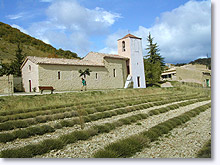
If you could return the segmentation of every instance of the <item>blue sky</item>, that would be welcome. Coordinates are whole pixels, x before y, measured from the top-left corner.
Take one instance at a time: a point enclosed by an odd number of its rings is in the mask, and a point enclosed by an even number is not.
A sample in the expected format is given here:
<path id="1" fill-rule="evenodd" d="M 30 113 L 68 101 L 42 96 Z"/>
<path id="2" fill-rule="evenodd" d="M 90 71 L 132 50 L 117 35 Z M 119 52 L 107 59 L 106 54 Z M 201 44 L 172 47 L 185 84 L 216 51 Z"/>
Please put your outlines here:
<path id="1" fill-rule="evenodd" d="M 196 0 L 192 1 L 186 0 L 100 0 L 0 0 L 0 21 L 8 24 L 16 28 L 57 48 L 61 48 L 65 50 L 70 50 L 82 57 L 91 51 L 107 53 L 117 53 L 117 39 L 121 38 L 129 32 L 137 36 L 142 38 L 143 54 L 147 54 L 145 50 L 147 43 L 146 38 L 150 31 L 154 38 L 154 42 L 158 43 L 161 55 L 165 58 L 165 62 L 172 63 L 177 63 L 188 62 L 207 55 L 211 56 L 211 0 Z"/>

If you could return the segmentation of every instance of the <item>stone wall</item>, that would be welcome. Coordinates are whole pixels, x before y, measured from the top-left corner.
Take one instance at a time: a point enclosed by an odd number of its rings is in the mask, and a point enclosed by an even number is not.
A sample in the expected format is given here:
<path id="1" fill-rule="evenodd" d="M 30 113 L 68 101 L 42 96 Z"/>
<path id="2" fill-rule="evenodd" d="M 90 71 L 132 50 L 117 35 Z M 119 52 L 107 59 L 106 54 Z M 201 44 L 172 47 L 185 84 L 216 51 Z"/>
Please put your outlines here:
<path id="1" fill-rule="evenodd" d="M 10 76 L 3 75 L 5 76 L 0 77 L 0 93 L 3 94 L 9 94 L 14 92 L 13 88 L 14 90 L 13 83 L 13 75 L 8 75 Z"/>
<path id="2" fill-rule="evenodd" d="M 33 92 L 33 90 L 35 87 L 37 91 L 39 85 L 38 76 L 39 78 L 38 73 L 38 65 L 37 65 L 29 60 L 27 60 L 27 61 L 23 67 L 22 70 L 22 78 L 23 88 L 25 92 Z"/>
<path id="3" fill-rule="evenodd" d="M 106 67 L 92 66 L 84 66 L 62 65 L 42 65 L 44 64 L 39 65 L 39 86 L 52 86 L 58 91 L 76 90 L 80 90 L 80 89 L 82 85 L 81 81 L 81 77 L 79 77 L 79 69 L 84 70 L 88 68 L 92 71 L 90 76 L 87 76 L 86 79 L 87 85 L 87 89 L 104 89 L 119 88 L 123 88 L 125 83 L 126 77 L 126 62 L 125 60 L 117 59 L 113 59 L 107 58 L 104 60 L 105 66 Z M 60 79 L 58 79 L 58 72 L 60 72 Z M 116 74 L 114 78 L 114 68 Z M 36 85 L 37 89 L 38 91 L 38 85 L 37 87 Z"/>
<path id="4" fill-rule="evenodd" d="M 15 77 L 13 78 L 14 90 L 16 92 L 20 92 L 24 91 L 22 82 L 22 78 L 20 77 Z"/>

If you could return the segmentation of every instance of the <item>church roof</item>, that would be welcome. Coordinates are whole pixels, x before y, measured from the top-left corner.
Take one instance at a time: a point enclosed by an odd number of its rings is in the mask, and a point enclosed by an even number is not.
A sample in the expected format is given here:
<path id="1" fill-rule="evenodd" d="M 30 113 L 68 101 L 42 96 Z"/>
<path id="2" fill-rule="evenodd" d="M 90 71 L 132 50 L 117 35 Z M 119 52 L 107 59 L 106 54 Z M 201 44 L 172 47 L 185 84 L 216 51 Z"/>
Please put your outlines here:
<path id="1" fill-rule="evenodd" d="M 113 54 L 109 54 L 93 52 L 89 52 L 82 60 L 78 59 L 72 59 L 56 58 L 38 57 L 34 56 L 30 56 L 26 57 L 26 58 L 21 67 L 22 68 L 28 60 L 29 60 L 36 64 L 42 64 L 59 65 L 68 65 L 85 66 L 98 66 L 102 67 L 105 66 L 104 63 L 103 59 L 106 58 L 124 59 L 124 60 L 128 59 L 128 58 L 121 56 Z"/>
<path id="2" fill-rule="evenodd" d="M 25 60 L 21 67 L 22 68 L 26 62 L 28 60 L 29 60 L 36 64 L 42 64 L 59 65 L 70 65 L 87 66 L 104 66 L 104 64 L 101 64 L 94 61 L 82 60 L 76 59 L 72 59 L 56 58 L 39 57 L 33 56 L 28 56 Z"/>
<path id="3" fill-rule="evenodd" d="M 119 40 L 127 38 L 130 38 L 141 39 L 141 38 L 135 36 L 129 33 L 130 34 L 128 34 L 122 38 L 120 39 Z"/>

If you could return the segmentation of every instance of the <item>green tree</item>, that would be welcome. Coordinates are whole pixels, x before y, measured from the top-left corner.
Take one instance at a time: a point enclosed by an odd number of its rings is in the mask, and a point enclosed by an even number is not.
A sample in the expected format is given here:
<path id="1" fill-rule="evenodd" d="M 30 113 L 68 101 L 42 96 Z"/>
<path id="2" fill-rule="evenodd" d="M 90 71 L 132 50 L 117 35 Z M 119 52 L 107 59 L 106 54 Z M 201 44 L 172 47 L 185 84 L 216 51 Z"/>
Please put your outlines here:
<path id="1" fill-rule="evenodd" d="M 84 76 L 85 79 L 87 74 L 89 76 L 90 76 L 90 72 L 92 72 L 88 67 L 87 69 L 83 71 L 80 69 L 79 72 L 80 73 L 79 77 Z"/>
<path id="2" fill-rule="evenodd" d="M 20 46 L 20 42 L 17 46 L 17 49 L 15 54 L 15 58 L 12 63 L 11 65 L 12 71 L 13 69 L 13 74 L 16 76 L 20 77 L 21 75 L 21 70 L 20 68 L 24 60 L 25 56 L 25 55 L 22 54 L 22 50 Z"/>
<path id="3" fill-rule="evenodd" d="M 0 76 L 13 74 L 13 70 L 11 66 L 11 64 L 5 63 L 4 64 L 0 64 L 1 65 L 0 70 Z"/>
<path id="4" fill-rule="evenodd" d="M 153 37 L 152 39 L 150 32 L 147 39 L 147 41 L 150 43 L 147 46 L 146 50 L 148 50 L 147 55 L 145 57 L 144 61 L 145 71 L 145 75 L 146 81 L 150 84 L 154 84 L 160 81 L 160 77 L 165 65 L 164 64 L 164 58 L 162 57 L 161 56 L 159 52 L 160 51 L 158 47 L 157 43 L 153 43 Z"/>

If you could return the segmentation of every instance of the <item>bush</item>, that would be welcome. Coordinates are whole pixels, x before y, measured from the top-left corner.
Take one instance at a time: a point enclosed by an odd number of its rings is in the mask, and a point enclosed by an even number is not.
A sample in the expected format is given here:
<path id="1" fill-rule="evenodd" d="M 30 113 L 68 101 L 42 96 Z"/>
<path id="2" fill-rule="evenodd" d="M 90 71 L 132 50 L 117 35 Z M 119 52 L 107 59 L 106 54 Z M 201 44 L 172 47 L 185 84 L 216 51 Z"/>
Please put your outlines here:
<path id="1" fill-rule="evenodd" d="M 0 142 L 7 143 L 5 142 L 11 141 L 15 139 L 14 135 L 10 133 L 1 133 L 0 136 Z"/>
<path id="2" fill-rule="evenodd" d="M 54 128 L 48 125 L 42 125 L 40 128 L 42 132 L 47 133 L 54 132 L 56 130 Z"/>
<path id="3" fill-rule="evenodd" d="M 131 123 L 130 119 L 126 118 L 122 118 L 124 119 L 120 119 L 118 120 L 124 124 L 129 125 L 127 124 L 131 124 Z"/>
<path id="4" fill-rule="evenodd" d="M 29 132 L 28 131 L 24 129 L 25 130 L 20 130 L 14 131 L 13 135 L 14 133 L 14 137 L 18 138 L 22 138 L 20 139 L 24 138 L 28 138 L 29 136 Z"/>
<path id="5" fill-rule="evenodd" d="M 211 158 L 211 140 L 209 140 L 199 151 L 196 156 L 198 158 Z"/>
<path id="6" fill-rule="evenodd" d="M 102 154 L 103 156 L 112 157 L 112 156 L 124 158 L 132 156 L 135 153 L 139 151 L 144 147 L 146 147 L 149 141 L 149 140 L 144 137 L 140 135 L 136 136 L 132 136 L 124 140 L 121 140 L 117 142 L 111 144 L 105 147 L 105 151 L 108 151 L 106 152 L 112 154 L 110 155 Z M 101 156 L 101 153 L 99 153 L 99 156 Z"/>
<path id="7" fill-rule="evenodd" d="M 62 127 L 71 127 L 75 125 L 75 123 L 73 121 L 69 120 L 62 120 L 60 123 Z"/>
<path id="8" fill-rule="evenodd" d="M 27 128 L 27 131 L 30 133 L 28 134 L 32 136 L 35 135 L 40 135 L 44 134 L 44 133 L 41 128 L 40 126 L 34 126 L 36 127 L 31 127 Z"/>
<path id="9" fill-rule="evenodd" d="M 93 155 L 93 157 L 98 158 L 118 158 L 118 154 L 114 151 L 110 150 L 101 150 L 97 152 Z"/>
<path id="10" fill-rule="evenodd" d="M 75 131 L 73 134 L 77 140 L 87 140 L 89 137 L 89 133 L 86 131 Z"/>
<path id="11" fill-rule="evenodd" d="M 98 133 L 108 133 L 111 129 L 109 125 L 97 125 L 93 127 L 98 130 Z"/>
<path id="12" fill-rule="evenodd" d="M 46 153 L 51 150 L 58 149 L 59 149 L 63 148 L 64 144 L 61 140 L 55 139 L 46 139 L 48 140 L 44 140 L 41 144 L 40 147 L 41 145 L 42 150 L 42 154 L 45 153 Z"/>
<path id="13" fill-rule="evenodd" d="M 74 143 L 77 141 L 76 135 L 75 137 L 74 131 L 73 133 L 64 135 L 63 135 L 58 139 L 61 140 L 65 145 L 69 144 Z"/>
<path id="14" fill-rule="evenodd" d="M 157 110 L 152 110 L 149 112 L 149 116 L 157 115 L 160 114 L 160 111 L 156 109 Z"/>
<path id="15" fill-rule="evenodd" d="M 162 134 L 166 134 L 172 129 L 169 129 L 166 125 L 165 127 L 164 123 L 157 125 L 155 128 L 159 130 Z"/>

